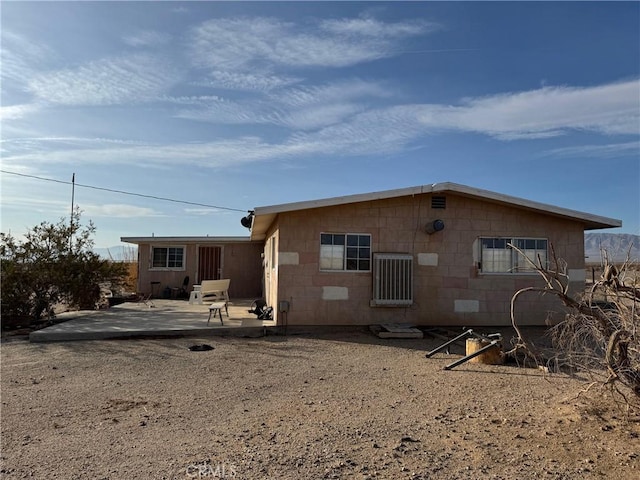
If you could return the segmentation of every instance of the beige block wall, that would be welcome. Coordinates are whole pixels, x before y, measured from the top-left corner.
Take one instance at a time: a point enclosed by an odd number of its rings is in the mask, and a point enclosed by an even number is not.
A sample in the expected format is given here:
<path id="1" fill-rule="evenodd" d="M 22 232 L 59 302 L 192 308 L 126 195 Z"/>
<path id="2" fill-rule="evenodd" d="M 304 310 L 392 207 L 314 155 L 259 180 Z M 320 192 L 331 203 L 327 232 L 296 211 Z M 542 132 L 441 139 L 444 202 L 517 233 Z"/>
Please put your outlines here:
<path id="1" fill-rule="evenodd" d="M 263 245 L 259 242 L 251 243 L 236 243 L 223 245 L 222 278 L 227 278 L 231 279 L 229 294 L 232 299 L 254 299 L 262 297 L 262 260 L 261 256 Z"/>
<path id="2" fill-rule="evenodd" d="M 261 256 L 263 245 L 259 242 L 241 242 L 243 243 L 206 244 L 206 246 L 220 246 L 222 271 L 221 278 L 231 278 L 229 293 L 231 298 L 260 298 L 262 294 L 262 261 Z M 170 244 L 159 242 L 152 245 L 157 246 L 186 246 L 185 268 L 180 270 L 150 269 L 150 260 L 151 244 L 139 244 L 138 249 L 138 293 L 151 293 L 151 282 L 159 281 L 160 285 L 153 290 L 160 297 L 166 287 L 180 287 L 186 275 L 190 276 L 188 290 L 190 292 L 197 279 L 198 265 L 198 244 L 172 243 Z"/>
<path id="3" fill-rule="evenodd" d="M 159 242 L 152 245 L 161 247 L 170 246 L 182 246 L 186 247 L 185 256 L 185 268 L 180 270 L 170 270 L 150 269 L 151 263 L 151 244 L 138 244 L 138 292 L 146 294 L 152 293 L 151 288 L 151 282 L 160 282 L 160 285 L 155 287 L 153 291 L 154 295 L 162 296 L 163 292 L 166 287 L 180 287 L 188 274 L 190 278 L 188 290 L 190 291 L 196 277 L 197 268 L 196 257 L 196 245 L 182 244 L 168 244 Z"/>
<path id="4" fill-rule="evenodd" d="M 495 275 L 479 274 L 474 244 L 480 236 L 547 238 L 556 250 L 557 256 L 567 261 L 570 269 L 584 269 L 583 226 L 577 222 L 567 221 L 523 210 L 454 195 L 447 195 L 447 209 L 431 209 L 430 194 L 279 214 L 277 226 L 279 235 L 278 252 L 290 260 L 277 267 L 277 285 L 272 278 L 272 293 L 269 303 L 275 306 L 278 300 L 287 300 L 291 305 L 286 319 L 290 325 L 305 324 L 365 325 L 389 322 L 412 323 L 418 325 L 508 325 L 510 300 L 515 291 L 525 286 L 543 286 L 537 275 Z M 320 232 L 347 233 L 367 233 L 372 235 L 372 252 L 411 253 L 414 258 L 414 305 L 405 308 L 389 307 L 371 307 L 372 272 L 322 272 L 318 269 Z M 562 316 L 562 306 L 550 296 L 527 294 L 517 304 L 518 321 L 522 324 L 544 324 L 549 311 Z M 441 218 L 445 223 L 445 230 L 429 235 L 425 232 L 426 223 Z M 582 288 L 584 283 L 576 282 L 575 288 Z M 297 264 L 291 262 L 292 257 L 299 259 Z"/>

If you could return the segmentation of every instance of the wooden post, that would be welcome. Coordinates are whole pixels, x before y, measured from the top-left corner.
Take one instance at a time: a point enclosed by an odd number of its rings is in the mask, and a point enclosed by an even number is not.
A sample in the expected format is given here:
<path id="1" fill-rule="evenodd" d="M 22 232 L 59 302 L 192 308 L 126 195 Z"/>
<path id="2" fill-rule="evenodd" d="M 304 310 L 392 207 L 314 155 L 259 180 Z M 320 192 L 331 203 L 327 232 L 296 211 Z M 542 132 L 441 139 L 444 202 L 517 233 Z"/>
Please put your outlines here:
<path id="1" fill-rule="evenodd" d="M 469 360 L 469 362 L 486 364 L 491 365 L 499 365 L 504 363 L 502 348 L 499 342 L 496 347 L 489 349 L 483 353 Z M 468 338 L 466 341 L 466 355 L 468 356 L 489 345 L 491 341 L 485 339 L 475 338 Z"/>

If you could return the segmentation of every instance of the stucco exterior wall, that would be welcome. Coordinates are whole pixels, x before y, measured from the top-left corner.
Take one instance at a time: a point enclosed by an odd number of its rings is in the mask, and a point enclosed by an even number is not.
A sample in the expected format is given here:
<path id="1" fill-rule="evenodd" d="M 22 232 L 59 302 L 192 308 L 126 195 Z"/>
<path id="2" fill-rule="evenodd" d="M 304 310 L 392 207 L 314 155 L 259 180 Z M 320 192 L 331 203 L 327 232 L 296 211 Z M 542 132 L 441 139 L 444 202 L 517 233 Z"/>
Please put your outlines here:
<path id="1" fill-rule="evenodd" d="M 300 211 L 280 213 L 277 218 L 278 242 L 277 259 L 284 259 L 276 266 L 277 294 L 268 300 L 275 307 L 280 300 L 289 301 L 288 324 L 365 325 L 392 322 L 412 323 L 418 325 L 509 325 L 510 298 L 519 288 L 543 285 L 536 274 L 482 274 L 478 270 L 476 241 L 480 237 L 506 237 L 547 238 L 558 256 L 568 262 L 570 273 L 575 276 L 574 289 L 584 287 L 584 232 L 582 224 L 516 208 L 447 193 L 445 209 L 431 209 L 431 194 L 425 194 Z M 414 304 L 408 307 L 371 307 L 372 289 L 372 272 L 333 272 L 319 271 L 320 233 L 344 233 L 371 234 L 372 252 L 410 253 L 413 258 Z M 550 296 L 528 294 L 517 302 L 517 311 L 520 324 L 544 324 L 549 312 L 562 313 L 562 306 Z M 425 231 L 426 223 L 440 218 L 445 224 L 444 230 L 429 235 Z"/>
<path id="2" fill-rule="evenodd" d="M 152 244 L 142 243 L 138 245 L 138 292 L 145 293 L 151 293 L 151 282 L 161 282 L 154 289 L 154 293 L 161 296 L 166 287 L 181 287 L 185 276 L 189 276 L 188 292 L 192 290 L 193 284 L 197 283 L 198 263 L 198 246 L 221 246 L 221 278 L 231 278 L 229 294 L 231 298 L 260 298 L 262 294 L 262 271 L 261 262 L 262 244 L 258 242 L 228 243 L 220 244 L 215 243 L 199 244 L 179 242 L 168 243 L 160 241 Z M 185 264 L 183 269 L 152 269 L 150 258 L 152 246 L 162 247 L 175 246 L 185 246 Z"/>

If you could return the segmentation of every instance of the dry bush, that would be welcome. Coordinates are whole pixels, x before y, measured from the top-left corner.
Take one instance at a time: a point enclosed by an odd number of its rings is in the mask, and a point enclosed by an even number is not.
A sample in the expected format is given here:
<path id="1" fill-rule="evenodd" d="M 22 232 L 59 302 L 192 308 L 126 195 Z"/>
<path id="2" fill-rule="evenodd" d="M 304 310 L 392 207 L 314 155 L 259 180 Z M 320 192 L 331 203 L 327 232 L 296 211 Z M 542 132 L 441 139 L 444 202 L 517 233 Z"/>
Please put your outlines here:
<path id="1" fill-rule="evenodd" d="M 530 264 L 544 280 L 544 287 L 530 287 L 517 291 L 512 298 L 511 320 L 518 335 L 514 349 L 510 353 L 522 352 L 540 365 L 554 364 L 589 373 L 597 383 L 610 387 L 614 400 L 622 400 L 626 408 L 633 413 L 640 413 L 640 314 L 639 309 L 640 293 L 637 263 L 628 258 L 621 266 L 617 267 L 608 260 L 606 252 L 602 252 L 603 274 L 584 295 L 571 295 L 569 291 L 569 281 L 566 262 L 557 258 L 551 245 L 551 268 L 540 262 Z M 523 338 L 517 324 L 514 313 L 514 305 L 520 295 L 532 291 L 556 295 L 569 310 L 564 320 L 551 329 L 556 354 L 551 358 L 545 358 L 537 348 Z"/>

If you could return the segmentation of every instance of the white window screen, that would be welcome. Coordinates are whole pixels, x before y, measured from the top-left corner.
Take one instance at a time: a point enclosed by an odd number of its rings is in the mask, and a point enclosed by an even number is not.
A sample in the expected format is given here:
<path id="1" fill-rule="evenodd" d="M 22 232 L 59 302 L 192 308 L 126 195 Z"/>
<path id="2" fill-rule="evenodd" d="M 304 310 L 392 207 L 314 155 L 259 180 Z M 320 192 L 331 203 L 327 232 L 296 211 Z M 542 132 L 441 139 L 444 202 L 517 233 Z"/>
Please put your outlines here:
<path id="1" fill-rule="evenodd" d="M 486 238 L 482 240 L 481 263 L 483 272 L 491 273 L 500 272 L 509 272 L 511 269 L 511 249 L 507 247 L 508 240 L 500 238 Z"/>
<path id="2" fill-rule="evenodd" d="M 413 304 L 413 256 L 409 254 L 385 253 L 376 253 L 373 257 L 374 261 L 373 297 L 371 305 L 397 306 L 407 306 Z"/>
<path id="3" fill-rule="evenodd" d="M 480 238 L 480 271 L 484 273 L 520 273 L 534 271 L 527 259 L 537 265 L 541 262 L 544 268 L 547 264 L 547 249 L 548 241 L 544 239 L 512 238 Z M 524 254 L 525 258 L 515 249 L 510 246 L 512 245 L 516 246 Z"/>
<path id="4" fill-rule="evenodd" d="M 344 246 L 340 245 L 321 245 L 320 256 L 320 269 L 325 270 L 344 270 Z"/>
<path id="5" fill-rule="evenodd" d="M 533 267 L 531 263 L 535 265 L 541 265 L 546 268 L 547 262 L 547 241 L 543 239 L 514 239 L 513 243 L 526 257 L 526 259 L 521 255 L 514 251 L 515 256 L 514 261 L 514 271 L 523 272 L 533 271 Z"/>

